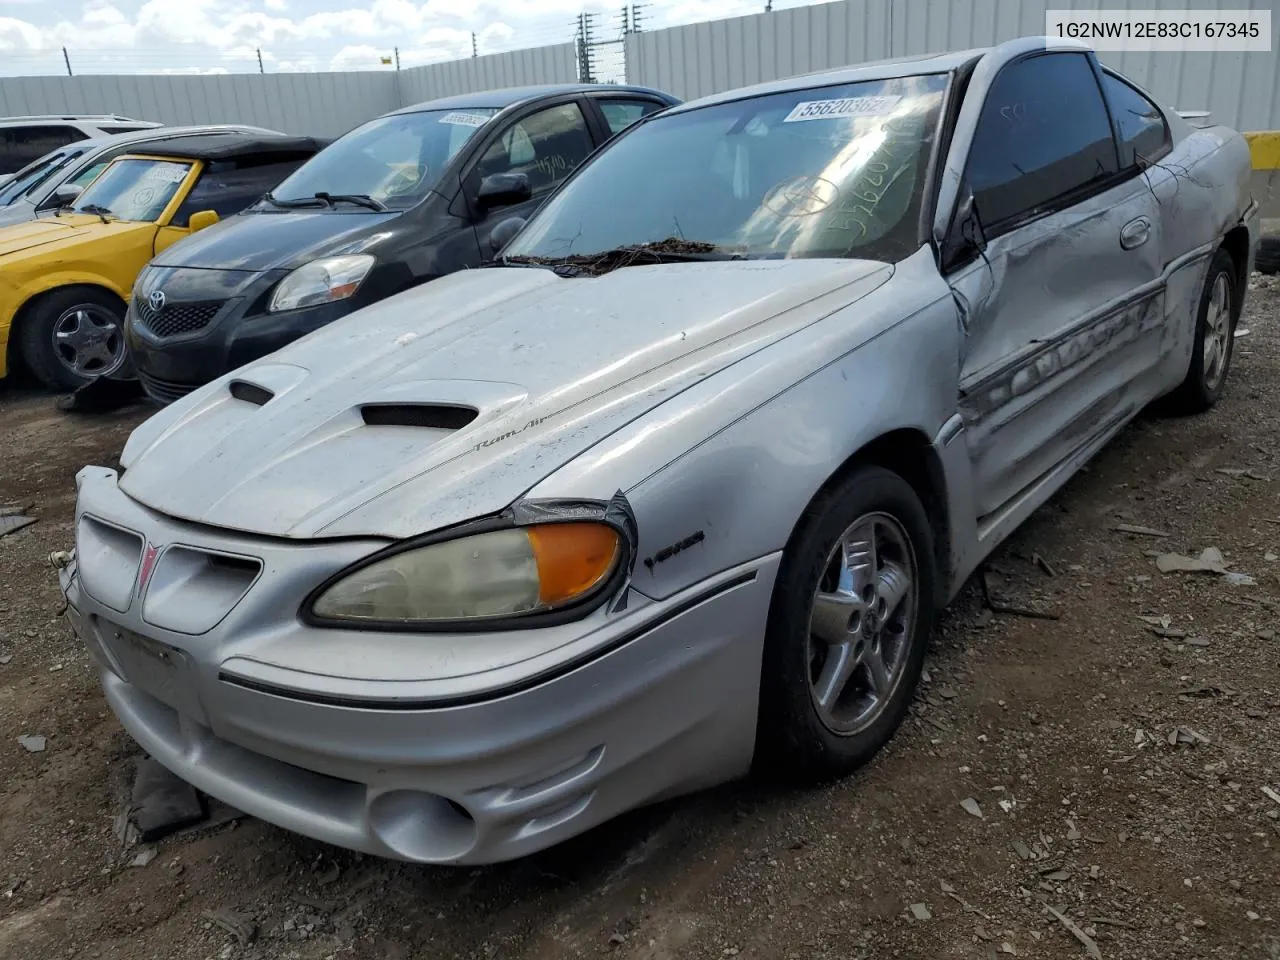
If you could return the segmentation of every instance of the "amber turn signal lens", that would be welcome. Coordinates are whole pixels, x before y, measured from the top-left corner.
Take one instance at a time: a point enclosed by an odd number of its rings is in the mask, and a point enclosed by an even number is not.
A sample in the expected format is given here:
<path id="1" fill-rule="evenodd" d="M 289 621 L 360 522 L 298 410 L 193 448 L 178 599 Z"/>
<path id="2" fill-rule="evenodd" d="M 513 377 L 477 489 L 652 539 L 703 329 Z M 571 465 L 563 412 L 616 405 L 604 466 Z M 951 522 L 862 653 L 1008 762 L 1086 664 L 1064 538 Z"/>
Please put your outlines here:
<path id="1" fill-rule="evenodd" d="M 537 566 L 540 604 L 554 606 L 576 599 L 598 585 L 612 570 L 619 554 L 620 538 L 616 530 L 604 524 L 587 522 L 568 522 L 531 526 L 526 529 Z"/>

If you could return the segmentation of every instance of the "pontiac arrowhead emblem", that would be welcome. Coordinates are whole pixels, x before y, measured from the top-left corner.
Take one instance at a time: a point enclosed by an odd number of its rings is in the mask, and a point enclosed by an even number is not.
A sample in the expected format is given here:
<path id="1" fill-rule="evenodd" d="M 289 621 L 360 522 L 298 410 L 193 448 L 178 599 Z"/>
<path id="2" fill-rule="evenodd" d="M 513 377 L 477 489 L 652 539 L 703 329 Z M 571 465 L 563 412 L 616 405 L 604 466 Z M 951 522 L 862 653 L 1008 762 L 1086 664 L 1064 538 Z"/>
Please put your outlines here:
<path id="1" fill-rule="evenodd" d="M 158 549 L 148 541 L 143 553 L 138 582 L 137 595 L 141 596 L 145 590 L 153 572 Z"/>

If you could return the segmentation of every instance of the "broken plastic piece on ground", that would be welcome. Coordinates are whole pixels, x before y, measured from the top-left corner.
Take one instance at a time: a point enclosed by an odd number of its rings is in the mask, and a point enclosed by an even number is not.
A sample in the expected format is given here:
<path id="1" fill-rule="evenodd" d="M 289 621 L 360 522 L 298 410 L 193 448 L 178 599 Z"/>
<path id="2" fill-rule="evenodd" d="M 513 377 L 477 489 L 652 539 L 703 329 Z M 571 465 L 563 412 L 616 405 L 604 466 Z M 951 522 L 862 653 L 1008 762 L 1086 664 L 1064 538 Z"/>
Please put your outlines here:
<path id="1" fill-rule="evenodd" d="M 36 523 L 39 518 L 25 515 L 20 508 L 14 509 L 6 506 L 0 514 L 0 538 Z"/>
<path id="2" fill-rule="evenodd" d="M 144 842 L 156 841 L 184 827 L 203 821 L 207 815 L 206 808 L 194 787 L 174 775 L 154 759 L 146 758 L 138 762 L 132 791 L 133 821 L 139 832 L 139 838 Z"/>
<path id="3" fill-rule="evenodd" d="M 118 380 L 105 377 L 98 377 L 88 382 L 70 394 L 58 398 L 55 405 L 60 411 L 82 413 L 101 413 L 110 412 L 135 403 L 141 403 L 147 398 L 138 380 Z"/>

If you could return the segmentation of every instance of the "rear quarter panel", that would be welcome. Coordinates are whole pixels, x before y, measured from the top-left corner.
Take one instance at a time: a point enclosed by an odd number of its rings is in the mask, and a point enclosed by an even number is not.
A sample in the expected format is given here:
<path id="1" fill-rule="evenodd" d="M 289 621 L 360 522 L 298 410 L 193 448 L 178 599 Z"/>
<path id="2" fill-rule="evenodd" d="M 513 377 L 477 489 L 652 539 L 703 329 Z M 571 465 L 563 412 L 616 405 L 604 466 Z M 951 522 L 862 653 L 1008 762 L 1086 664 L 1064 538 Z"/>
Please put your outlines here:
<path id="1" fill-rule="evenodd" d="M 1191 356 L 1199 300 L 1210 259 L 1228 232 L 1239 224 L 1251 204 L 1251 160 L 1247 142 L 1237 131 L 1221 126 L 1200 129 L 1184 126 L 1184 133 L 1175 136 L 1173 150 L 1145 173 L 1160 204 L 1160 230 L 1161 256 L 1166 275 L 1165 316 L 1175 339 L 1161 378 L 1170 390 L 1184 378 Z"/>

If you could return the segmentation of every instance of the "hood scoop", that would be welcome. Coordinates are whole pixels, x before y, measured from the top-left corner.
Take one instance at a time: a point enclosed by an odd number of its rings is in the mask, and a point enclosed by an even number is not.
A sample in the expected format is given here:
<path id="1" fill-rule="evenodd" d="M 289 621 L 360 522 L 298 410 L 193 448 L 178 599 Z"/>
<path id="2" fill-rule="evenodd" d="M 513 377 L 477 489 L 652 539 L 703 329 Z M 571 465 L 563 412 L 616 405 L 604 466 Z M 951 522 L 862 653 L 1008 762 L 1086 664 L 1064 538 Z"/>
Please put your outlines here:
<path id="1" fill-rule="evenodd" d="M 233 398 L 247 402 L 257 406 L 263 406 L 275 396 L 274 392 L 258 385 L 242 380 L 234 380 L 229 383 L 228 389 L 230 394 Z"/>
<path id="2" fill-rule="evenodd" d="M 413 427 L 446 430 L 460 430 L 479 417 L 479 410 L 467 406 L 444 404 L 418 403 L 373 403 L 361 406 L 361 413 L 364 424 L 370 426 Z"/>

